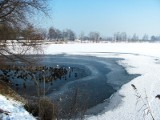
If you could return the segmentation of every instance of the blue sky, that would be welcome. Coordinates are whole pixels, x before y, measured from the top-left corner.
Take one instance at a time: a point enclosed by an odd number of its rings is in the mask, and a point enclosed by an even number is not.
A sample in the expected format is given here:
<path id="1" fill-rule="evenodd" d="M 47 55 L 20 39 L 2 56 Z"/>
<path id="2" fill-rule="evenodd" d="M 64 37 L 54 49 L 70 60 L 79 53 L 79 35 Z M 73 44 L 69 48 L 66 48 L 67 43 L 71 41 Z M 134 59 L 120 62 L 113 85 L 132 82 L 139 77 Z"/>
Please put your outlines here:
<path id="1" fill-rule="evenodd" d="M 140 36 L 142 36 L 146 33 L 150 35 L 159 35 L 160 33 L 160 0 L 50 0 L 49 4 L 50 10 L 50 14 L 51 18 L 50 19 L 42 18 L 44 28 L 45 27 L 47 27 L 52 26 L 61 30 L 68 28 L 71 29 L 77 33 L 77 35 L 83 31 L 86 35 L 91 31 L 95 31 L 99 32 L 102 36 L 111 36 L 116 32 L 125 32 L 129 35 L 133 35 L 135 33 Z"/>

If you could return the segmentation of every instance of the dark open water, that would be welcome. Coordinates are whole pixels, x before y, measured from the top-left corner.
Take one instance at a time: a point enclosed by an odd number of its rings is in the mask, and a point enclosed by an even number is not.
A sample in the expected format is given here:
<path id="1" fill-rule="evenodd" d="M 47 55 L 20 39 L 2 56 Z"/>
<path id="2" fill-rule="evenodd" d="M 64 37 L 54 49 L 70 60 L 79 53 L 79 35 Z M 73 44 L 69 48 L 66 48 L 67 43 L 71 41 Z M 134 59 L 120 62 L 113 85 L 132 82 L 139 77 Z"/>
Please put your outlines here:
<path id="1" fill-rule="evenodd" d="M 69 72 L 60 79 L 55 80 L 46 84 L 46 90 L 48 87 L 47 96 L 49 97 L 56 103 L 59 109 L 60 114 L 67 115 L 72 112 L 75 111 L 74 115 L 76 112 L 83 111 L 96 105 L 103 102 L 107 99 L 115 92 L 124 84 L 128 82 L 134 78 L 138 76 L 139 75 L 132 75 L 128 74 L 124 68 L 122 66 L 118 65 L 116 61 L 120 60 L 121 59 L 111 58 L 105 58 L 89 56 L 71 55 L 43 55 L 45 56 L 40 56 L 38 57 L 42 59 L 40 63 L 46 66 L 48 66 L 63 67 L 72 72 Z M 36 93 L 35 86 L 34 88 L 34 83 L 30 81 L 26 81 L 26 84 L 28 88 L 27 94 L 32 93 Z M 19 93 L 22 94 L 23 84 L 25 82 L 19 79 L 12 80 L 12 82 L 16 84 L 18 83 L 19 85 Z"/>

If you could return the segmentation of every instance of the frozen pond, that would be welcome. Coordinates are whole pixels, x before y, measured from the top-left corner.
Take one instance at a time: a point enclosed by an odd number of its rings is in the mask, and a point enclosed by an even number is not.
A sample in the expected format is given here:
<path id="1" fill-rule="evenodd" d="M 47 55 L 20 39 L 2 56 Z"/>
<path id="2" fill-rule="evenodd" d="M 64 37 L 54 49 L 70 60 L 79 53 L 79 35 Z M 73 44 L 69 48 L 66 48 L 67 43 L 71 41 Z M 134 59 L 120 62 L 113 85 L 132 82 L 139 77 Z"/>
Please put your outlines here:
<path id="1" fill-rule="evenodd" d="M 44 56 L 44 60 L 49 64 L 56 64 L 54 63 L 61 65 L 73 66 L 83 70 L 83 75 L 85 75 L 80 77 L 80 78 L 73 81 L 70 81 L 64 84 L 59 90 L 51 92 L 51 93 L 47 95 L 52 99 L 57 102 L 60 107 L 62 107 L 62 109 L 61 113 L 63 113 L 67 114 L 71 112 L 73 112 L 73 108 L 76 114 L 76 110 L 79 111 L 90 108 L 100 103 L 102 103 L 107 99 L 115 92 L 120 89 L 121 86 L 136 77 L 138 76 L 136 75 L 131 75 L 127 73 L 125 69 L 121 66 L 117 64 L 117 61 L 121 59 L 109 58 L 105 58 L 90 56 L 70 55 L 58 55 L 54 56 Z"/>
<path id="2" fill-rule="evenodd" d="M 128 82 L 137 76 L 138 75 L 131 75 L 127 73 L 125 69 L 116 62 L 121 59 L 112 58 L 104 58 L 91 56 L 71 55 L 61 54 L 59 55 L 47 55 L 39 56 L 41 62 L 40 62 L 43 66 L 59 68 L 64 68 L 67 72 L 60 77 L 46 83 L 45 87 L 46 91 L 46 95 L 52 99 L 57 105 L 60 115 L 61 113 L 64 117 L 70 113 L 75 114 L 84 111 L 97 105 L 98 104 L 102 103 L 118 90 L 119 90 L 122 85 Z M 24 82 L 26 86 L 25 89 L 26 94 L 36 94 L 36 91 L 34 86 L 34 82 L 28 80 L 24 81 L 20 79 L 11 79 L 11 80 L 14 84 L 14 89 L 18 88 L 19 93 L 22 94 L 24 93 Z M 43 84 L 40 85 L 43 87 Z"/>

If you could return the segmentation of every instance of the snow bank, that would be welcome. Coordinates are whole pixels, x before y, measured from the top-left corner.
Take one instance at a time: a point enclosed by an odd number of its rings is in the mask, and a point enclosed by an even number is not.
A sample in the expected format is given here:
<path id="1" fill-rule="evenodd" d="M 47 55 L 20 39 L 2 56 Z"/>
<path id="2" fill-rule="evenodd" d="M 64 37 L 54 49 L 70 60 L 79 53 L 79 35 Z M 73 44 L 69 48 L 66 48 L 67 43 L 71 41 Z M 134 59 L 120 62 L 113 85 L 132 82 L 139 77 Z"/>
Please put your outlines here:
<path id="1" fill-rule="evenodd" d="M 0 108 L 5 111 L 8 111 L 9 113 L 8 115 L 2 114 L 0 112 L 0 120 L 37 120 L 31 115 L 23 108 L 21 103 L 15 102 L 16 101 L 5 99 L 7 98 L 1 95 L 0 96 Z"/>

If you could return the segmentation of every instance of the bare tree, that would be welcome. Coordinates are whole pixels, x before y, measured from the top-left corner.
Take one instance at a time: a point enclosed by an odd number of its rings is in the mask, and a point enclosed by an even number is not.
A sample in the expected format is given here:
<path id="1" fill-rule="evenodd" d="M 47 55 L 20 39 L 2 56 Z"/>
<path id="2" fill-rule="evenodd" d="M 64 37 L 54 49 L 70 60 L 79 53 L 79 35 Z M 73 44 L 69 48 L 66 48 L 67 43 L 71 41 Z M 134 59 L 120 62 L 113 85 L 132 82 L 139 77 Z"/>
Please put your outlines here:
<path id="1" fill-rule="evenodd" d="M 63 37 L 64 41 L 71 40 L 69 41 L 74 41 L 76 37 L 75 33 L 70 29 L 67 29 L 63 31 Z"/>
<path id="2" fill-rule="evenodd" d="M 29 23 L 27 17 L 34 14 L 34 11 L 40 11 L 46 14 L 47 14 L 46 5 L 46 0 L 0 0 L 0 18 L 1 22 L 8 24 L 12 25 L 10 26 L 14 26 L 18 27 L 23 24 L 23 25 L 27 23 Z"/>
<path id="3" fill-rule="evenodd" d="M 114 33 L 114 42 L 116 42 L 120 40 L 120 33 L 118 32 L 116 33 Z"/>
<path id="4" fill-rule="evenodd" d="M 126 32 L 122 32 L 121 35 L 121 40 L 127 42 L 127 36 Z"/>
<path id="5" fill-rule="evenodd" d="M 20 59 L 18 60 L 26 61 L 28 61 L 24 59 L 26 58 L 22 58 L 18 55 L 24 55 L 26 52 L 27 51 L 32 48 L 33 49 L 38 50 L 40 47 L 35 46 L 27 44 L 24 40 L 22 44 L 22 42 L 10 40 L 12 39 L 17 39 L 17 35 L 18 37 L 21 31 L 22 33 L 22 29 L 23 29 L 29 25 L 29 20 L 28 18 L 32 16 L 34 17 L 34 14 L 37 12 L 41 12 L 47 15 L 47 13 L 46 0 L 0 0 L 0 31 L 2 31 L 4 32 L 1 32 L 0 43 L 0 52 L 1 58 L 2 60 L 2 57 L 15 61 L 18 57 Z M 30 29 L 27 30 L 29 30 L 26 36 L 30 36 L 31 33 L 33 33 L 32 28 L 33 27 L 29 26 Z M 5 56 L 7 55 L 12 55 L 10 56 Z M 9 42 L 6 41 L 9 40 L 11 41 L 7 41 Z M 14 51 L 16 52 L 13 52 Z"/>
<path id="6" fill-rule="evenodd" d="M 84 39 L 84 34 L 83 30 L 80 34 L 80 37 L 81 43 Z"/>
<path id="7" fill-rule="evenodd" d="M 55 28 L 51 27 L 49 29 L 48 36 L 50 40 L 54 40 L 52 39 L 56 40 L 57 36 L 57 33 Z"/>
<path id="8" fill-rule="evenodd" d="M 139 39 L 139 38 L 135 33 L 131 39 L 133 41 L 138 41 Z"/>
<path id="9" fill-rule="evenodd" d="M 90 39 L 91 40 L 94 42 L 98 42 L 100 39 L 100 34 L 97 32 L 91 32 L 89 33 Z"/>
<path id="10" fill-rule="evenodd" d="M 63 37 L 63 35 L 62 31 L 61 31 L 58 29 L 56 29 L 57 36 L 57 40 L 58 40 L 62 41 Z"/>
<path id="11" fill-rule="evenodd" d="M 146 34 L 144 34 L 144 36 L 142 38 L 143 41 L 148 41 L 149 39 L 148 35 Z"/>

